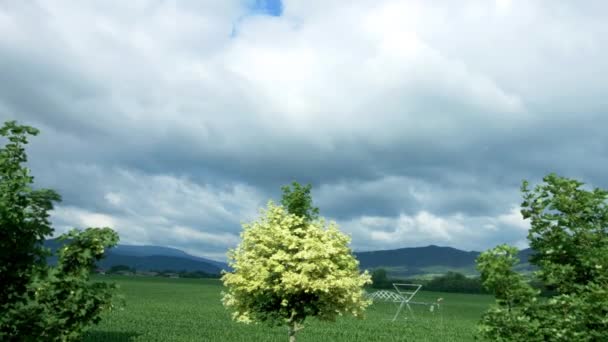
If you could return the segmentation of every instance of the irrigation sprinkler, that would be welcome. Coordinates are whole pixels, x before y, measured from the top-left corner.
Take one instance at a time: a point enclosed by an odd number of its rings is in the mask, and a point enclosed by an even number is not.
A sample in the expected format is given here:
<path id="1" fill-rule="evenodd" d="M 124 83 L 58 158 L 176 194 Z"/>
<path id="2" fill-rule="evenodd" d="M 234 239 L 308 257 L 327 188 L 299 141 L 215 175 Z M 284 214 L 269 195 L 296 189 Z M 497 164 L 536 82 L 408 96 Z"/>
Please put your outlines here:
<path id="1" fill-rule="evenodd" d="M 429 306 L 429 311 L 434 313 L 435 308 L 440 309 L 441 298 L 434 303 L 411 301 L 423 285 L 417 284 L 408 284 L 392 283 L 396 291 L 385 290 L 381 290 L 368 294 L 368 298 L 375 302 L 378 301 L 395 303 L 398 306 L 395 314 L 391 321 L 395 321 L 405 306 L 407 308 L 413 318 L 414 314 L 410 304 L 425 305 Z"/>

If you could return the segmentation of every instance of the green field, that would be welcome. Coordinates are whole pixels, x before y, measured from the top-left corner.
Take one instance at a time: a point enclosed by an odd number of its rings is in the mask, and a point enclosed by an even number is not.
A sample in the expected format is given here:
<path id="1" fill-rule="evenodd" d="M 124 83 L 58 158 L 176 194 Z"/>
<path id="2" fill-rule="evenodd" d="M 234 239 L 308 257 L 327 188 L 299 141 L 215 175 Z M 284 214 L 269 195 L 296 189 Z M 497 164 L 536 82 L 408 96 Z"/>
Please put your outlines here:
<path id="1" fill-rule="evenodd" d="M 205 279 L 179 279 L 115 276 L 99 278 L 115 281 L 120 287 L 119 293 L 125 297 L 126 303 L 124 309 L 105 314 L 100 324 L 93 327 L 84 341 L 218 341 L 287 341 L 287 330 L 283 327 L 269 327 L 265 325 L 247 325 L 233 322 L 220 301 L 221 284 L 219 280 Z M 331 323 L 308 320 L 306 328 L 298 334 L 298 341 L 349 341 L 472 341 L 476 322 L 493 299 L 485 295 L 475 295 L 422 292 L 414 298 L 418 301 L 433 302 L 440 296 L 444 299 L 441 308 L 431 313 L 427 306 L 413 305 L 414 315 L 401 316 L 395 323 L 390 320 L 396 309 L 392 304 L 374 304 L 368 311 L 366 319 L 343 318 Z"/>

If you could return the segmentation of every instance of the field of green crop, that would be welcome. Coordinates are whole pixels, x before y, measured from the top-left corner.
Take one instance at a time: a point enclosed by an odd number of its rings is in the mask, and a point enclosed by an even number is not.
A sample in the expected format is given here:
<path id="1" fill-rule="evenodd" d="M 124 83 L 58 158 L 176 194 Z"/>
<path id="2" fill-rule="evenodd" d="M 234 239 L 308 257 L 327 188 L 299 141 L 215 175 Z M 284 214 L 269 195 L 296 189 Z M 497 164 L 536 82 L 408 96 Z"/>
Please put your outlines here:
<path id="1" fill-rule="evenodd" d="M 262 325 L 246 325 L 231 321 L 229 313 L 222 306 L 220 300 L 221 284 L 218 280 L 204 279 L 176 279 L 114 276 L 99 278 L 114 281 L 120 285 L 119 293 L 124 296 L 126 303 L 124 310 L 117 310 L 104 315 L 101 323 L 93 327 L 84 341 L 220 341 L 224 342 L 239 341 L 287 341 L 287 328 Z M 414 298 L 418 301 L 433 302 L 439 297 L 444 298 L 440 309 L 432 312 L 425 306 L 413 306 L 414 315 L 404 315 L 394 322 L 390 321 L 396 309 L 392 304 L 374 304 L 368 311 L 366 319 L 343 318 L 331 323 L 308 320 L 306 328 L 298 333 L 298 341 L 348 342 L 361 341 L 471 341 L 477 320 L 493 299 L 484 295 L 475 295 L 422 292 Z"/>

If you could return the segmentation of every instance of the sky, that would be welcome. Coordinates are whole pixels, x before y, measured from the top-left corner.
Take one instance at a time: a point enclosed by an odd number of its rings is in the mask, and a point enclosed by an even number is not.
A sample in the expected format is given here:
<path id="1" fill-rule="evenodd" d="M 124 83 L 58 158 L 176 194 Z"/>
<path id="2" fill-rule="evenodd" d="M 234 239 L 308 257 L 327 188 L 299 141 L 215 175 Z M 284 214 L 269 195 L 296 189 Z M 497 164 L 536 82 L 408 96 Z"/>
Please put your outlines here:
<path id="1" fill-rule="evenodd" d="M 524 248 L 529 224 L 519 213 L 521 183 L 524 178 L 536 185 L 549 172 L 578 179 L 593 187 L 607 187 L 608 147 L 608 25 L 605 21 L 608 2 L 488 0 L 438 1 L 238 0 L 0 1 L 0 121 L 15 120 L 42 130 L 28 145 L 29 165 L 38 187 L 57 189 L 63 198 L 51 215 L 57 235 L 73 227 L 109 226 L 119 231 L 121 243 L 172 246 L 200 256 L 224 261 L 226 250 L 238 245 L 243 224 L 257 219 L 269 200 L 280 201 L 281 186 L 295 181 L 312 184 L 313 201 L 322 215 L 352 237 L 352 249 L 359 251 L 433 245 L 480 251 L 504 242 Z"/>

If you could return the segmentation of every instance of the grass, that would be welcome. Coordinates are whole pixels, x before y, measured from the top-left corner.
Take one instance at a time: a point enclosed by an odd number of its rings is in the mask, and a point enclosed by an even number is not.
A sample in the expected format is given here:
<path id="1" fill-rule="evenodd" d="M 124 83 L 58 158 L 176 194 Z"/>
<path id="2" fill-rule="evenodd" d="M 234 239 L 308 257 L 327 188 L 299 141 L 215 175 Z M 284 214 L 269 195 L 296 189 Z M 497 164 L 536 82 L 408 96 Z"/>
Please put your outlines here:
<path id="1" fill-rule="evenodd" d="M 105 314 L 100 324 L 92 328 L 85 338 L 85 342 L 102 341 L 220 341 L 224 342 L 239 341 L 287 341 L 287 332 L 285 327 L 269 327 L 265 325 L 246 325 L 231 321 L 229 312 L 224 309 L 220 301 L 222 286 L 219 280 L 209 279 L 170 279 L 166 278 L 113 276 L 102 278 L 114 281 L 120 285 L 119 292 L 125 297 L 126 303 L 124 310 L 118 310 Z M 343 317 L 334 323 L 322 322 L 312 319 L 307 321 L 306 328 L 298 334 L 298 341 L 443 341 L 472 341 L 476 322 L 493 299 L 485 295 L 477 295 L 422 292 L 413 299 L 417 301 L 433 302 L 439 297 L 444 298 L 441 308 L 431 313 L 427 306 L 413 305 L 414 316 L 404 314 L 395 322 L 390 321 L 396 309 L 391 303 L 375 304 L 369 309 L 365 320 Z"/>

